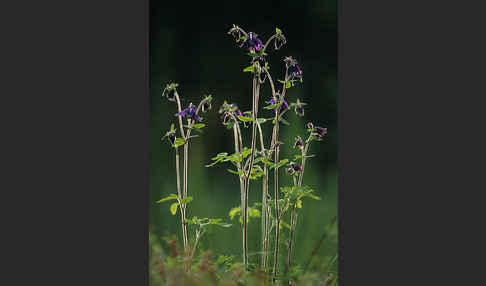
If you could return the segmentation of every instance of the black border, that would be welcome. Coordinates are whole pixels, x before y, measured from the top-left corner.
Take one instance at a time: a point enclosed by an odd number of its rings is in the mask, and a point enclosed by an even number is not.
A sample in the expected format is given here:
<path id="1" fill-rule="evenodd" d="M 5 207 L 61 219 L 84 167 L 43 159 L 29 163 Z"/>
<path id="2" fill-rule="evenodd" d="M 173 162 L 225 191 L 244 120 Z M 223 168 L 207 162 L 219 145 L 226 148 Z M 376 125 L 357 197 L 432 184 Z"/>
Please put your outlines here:
<path id="1" fill-rule="evenodd" d="M 3 231 L 8 250 L 2 255 L 10 262 L 5 277 L 17 281 L 26 277 L 51 284 L 110 285 L 148 285 L 147 171 L 148 63 L 148 0 L 127 2 L 38 3 L 5 9 L 8 31 L 1 42 L 6 58 L 2 65 L 6 71 L 4 99 L 18 101 L 7 105 L 6 122 L 16 126 L 2 133 L 3 141 L 11 145 L 5 149 L 4 205 L 14 207 L 4 217 L 9 221 Z M 473 273 L 467 269 L 464 253 L 475 253 L 470 240 L 476 235 L 464 235 L 469 241 L 461 241 L 462 228 L 481 229 L 471 223 L 471 219 L 483 217 L 470 211 L 483 208 L 462 200 L 469 189 L 479 193 L 484 189 L 481 173 L 474 182 L 472 175 L 480 173 L 461 158 L 477 158 L 484 144 L 475 150 L 470 142 L 482 142 L 451 137 L 478 133 L 482 126 L 482 105 L 457 106 L 484 96 L 483 79 L 465 64 L 484 59 L 484 47 L 478 42 L 465 39 L 463 33 L 481 39 L 483 23 L 477 23 L 478 29 L 462 27 L 484 17 L 475 14 L 484 10 L 476 7 L 466 13 L 461 6 L 434 5 L 431 1 L 362 1 L 340 0 L 339 5 L 339 103 L 340 281 L 343 286 L 344 243 L 343 204 L 346 195 L 347 225 L 347 281 L 355 285 L 438 284 L 441 279 L 469 285 Z M 457 136 L 456 130 L 466 130 Z M 450 154 L 462 154 L 456 158 Z"/>

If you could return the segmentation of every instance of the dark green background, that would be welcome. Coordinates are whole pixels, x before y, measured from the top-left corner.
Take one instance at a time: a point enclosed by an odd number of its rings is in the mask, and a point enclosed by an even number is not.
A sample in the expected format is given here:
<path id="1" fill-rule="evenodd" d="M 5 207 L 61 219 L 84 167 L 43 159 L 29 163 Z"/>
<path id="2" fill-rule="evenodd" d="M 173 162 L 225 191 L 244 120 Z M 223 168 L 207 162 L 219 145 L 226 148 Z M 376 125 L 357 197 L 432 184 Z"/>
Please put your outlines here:
<path id="1" fill-rule="evenodd" d="M 179 83 L 178 90 L 185 106 L 191 102 L 197 104 L 204 94 L 212 94 L 214 98 L 213 111 L 202 115 L 207 126 L 201 136 L 194 139 L 190 144 L 189 193 L 195 199 L 189 206 L 188 216 L 228 218 L 228 210 L 240 203 L 239 185 L 237 177 L 227 172 L 228 165 L 220 165 L 210 168 L 204 167 L 214 155 L 220 152 L 233 153 L 232 133 L 223 127 L 217 111 L 224 100 L 238 104 L 242 111 L 251 110 L 251 74 L 241 72 L 250 62 L 245 50 L 237 46 L 227 32 L 234 23 L 248 31 L 256 32 L 264 42 L 274 33 L 276 27 L 280 28 L 287 38 L 287 43 L 278 51 L 268 50 L 271 74 L 275 81 L 283 77 L 284 70 L 283 57 L 291 56 L 298 60 L 304 72 L 304 82 L 288 90 L 286 98 L 291 103 L 297 98 L 309 104 L 306 109 L 304 118 L 297 117 L 293 112 L 287 113 L 286 118 L 293 125 L 281 127 L 281 139 L 286 144 L 282 146 L 281 158 L 292 157 L 295 152 L 291 147 L 296 135 L 305 136 L 305 123 L 309 121 L 328 128 L 329 136 L 322 142 L 313 143 L 309 153 L 318 155 L 307 162 L 304 184 L 312 186 L 323 201 L 304 200 L 304 209 L 300 213 L 296 232 L 295 255 L 297 263 L 304 263 L 325 227 L 337 213 L 337 145 L 337 93 L 337 1 L 311 1 L 201 1 L 151 1 L 150 14 L 150 89 L 149 125 L 150 129 L 149 147 L 150 157 L 149 223 L 157 235 L 176 234 L 180 237 L 180 220 L 179 213 L 173 218 L 168 209 L 169 204 L 155 204 L 156 200 L 170 193 L 176 193 L 174 152 L 167 142 L 161 142 L 160 138 L 175 121 L 176 104 L 160 98 L 160 86 L 171 81 Z M 234 226 L 211 233 L 202 240 L 202 245 L 219 254 L 234 255 L 240 260 L 241 254 L 241 228 L 234 220 Z M 251 223 L 249 230 L 250 255 L 260 250 L 258 220 Z M 318 253 L 322 257 L 335 255 L 337 249 L 337 237 L 333 234 Z M 261 180 L 250 185 L 250 204 L 261 200 Z M 261 107 L 271 94 L 269 84 L 265 83 L 261 92 Z M 265 145 L 270 140 L 271 122 L 265 125 Z M 281 187 L 291 181 L 281 168 Z M 271 117 L 273 112 L 260 110 L 259 117 Z M 247 137 L 245 145 L 249 146 L 250 128 L 243 130 Z M 256 262 L 256 256 L 249 256 L 251 262 Z"/>

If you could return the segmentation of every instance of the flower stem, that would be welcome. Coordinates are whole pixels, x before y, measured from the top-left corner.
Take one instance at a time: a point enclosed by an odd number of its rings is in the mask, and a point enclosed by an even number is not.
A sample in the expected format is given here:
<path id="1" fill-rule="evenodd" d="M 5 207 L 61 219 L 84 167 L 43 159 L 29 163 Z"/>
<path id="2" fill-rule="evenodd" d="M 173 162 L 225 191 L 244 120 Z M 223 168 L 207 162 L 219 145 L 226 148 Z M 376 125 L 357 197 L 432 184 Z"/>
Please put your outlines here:
<path id="1" fill-rule="evenodd" d="M 292 247 L 295 229 L 296 227 L 298 212 L 297 208 L 294 206 L 292 209 L 290 229 L 290 235 L 288 249 L 288 258 L 287 263 L 288 269 L 290 269 L 292 261 Z M 303 177 L 306 158 L 309 145 L 310 142 L 307 142 L 304 148 L 301 152 L 302 159 L 301 160 L 302 171 L 300 172 L 297 186 L 300 187 L 302 186 Z M 294 180 L 294 184 L 295 186 L 295 182 Z"/>
<path id="2" fill-rule="evenodd" d="M 264 163 L 264 172 L 262 190 L 262 207 L 261 218 L 262 220 L 261 225 L 262 247 L 262 253 L 261 264 L 263 268 L 266 268 L 267 248 L 267 222 L 268 224 L 267 217 L 267 200 L 268 194 L 267 196 L 268 176 L 268 166 Z M 265 156 L 265 148 L 263 138 L 263 134 L 262 129 L 259 123 L 257 121 L 257 126 L 258 128 L 261 148 L 262 156 Z"/>
<path id="3" fill-rule="evenodd" d="M 183 181 L 184 183 L 183 188 L 185 192 L 181 193 L 180 186 L 180 180 L 179 159 L 179 155 L 178 148 L 176 148 L 176 168 L 177 176 L 178 194 L 180 198 L 185 199 L 187 192 L 185 191 L 187 188 L 186 159 L 187 161 L 186 153 L 186 149 L 187 141 L 184 147 L 184 164 Z M 182 223 L 183 243 L 184 247 L 184 254 L 188 256 L 188 248 L 187 227 L 187 223 L 185 222 L 186 216 L 186 204 L 180 204 L 181 215 Z M 187 140 L 185 134 L 181 115 L 178 116 L 179 126 L 180 131 L 183 139 Z M 181 105 L 179 96 L 177 92 L 174 93 L 176 100 L 179 114 L 181 111 Z"/>
<path id="4" fill-rule="evenodd" d="M 274 169 L 274 189 L 275 209 L 276 227 L 274 258 L 274 266 L 273 270 L 274 280 L 275 280 L 278 273 L 278 260 L 279 244 L 280 222 L 281 219 L 279 214 L 278 195 L 278 170 L 277 165 L 279 161 L 279 116 L 281 105 L 279 105 L 275 111 L 274 139 L 274 144 L 275 148 L 274 152 L 274 163 L 276 166 Z M 281 102 L 283 102 L 285 96 L 286 90 L 285 83 L 288 79 L 288 70 L 286 70 L 285 79 L 282 88 Z M 279 100 L 276 96 L 274 91 L 274 97 L 276 101 Z M 272 90 L 274 90 L 273 85 L 273 81 L 269 81 L 272 83 Z"/>
<path id="5" fill-rule="evenodd" d="M 248 209 L 248 199 L 249 183 L 253 166 L 255 154 L 256 144 L 256 128 L 258 100 L 259 86 L 260 84 L 256 77 L 256 73 L 254 73 L 253 80 L 253 92 L 252 115 L 253 117 L 252 132 L 251 153 L 249 161 L 248 174 L 246 174 L 245 190 L 244 197 L 244 215 L 243 219 L 244 237 L 244 260 L 245 269 L 247 269 L 248 263 L 248 254 L 247 231 Z"/>

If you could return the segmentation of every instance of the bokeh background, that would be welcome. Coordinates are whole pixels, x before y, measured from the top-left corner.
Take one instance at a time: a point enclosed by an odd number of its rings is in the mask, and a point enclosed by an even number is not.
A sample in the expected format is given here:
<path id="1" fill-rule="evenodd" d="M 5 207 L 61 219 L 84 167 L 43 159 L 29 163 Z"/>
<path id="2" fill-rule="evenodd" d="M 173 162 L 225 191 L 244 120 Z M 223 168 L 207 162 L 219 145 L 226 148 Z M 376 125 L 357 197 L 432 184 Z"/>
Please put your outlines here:
<path id="1" fill-rule="evenodd" d="M 189 193 L 195 199 L 189 204 L 188 216 L 223 218 L 229 222 L 228 212 L 231 208 L 240 204 L 239 182 L 236 176 L 227 172 L 228 165 L 220 165 L 210 168 L 205 167 L 217 153 L 224 152 L 233 153 L 232 131 L 224 129 L 217 111 L 224 100 L 238 104 L 242 111 L 251 110 L 251 74 L 241 72 L 250 62 L 245 49 L 237 47 L 230 35 L 226 34 L 234 23 L 246 30 L 256 32 L 264 43 L 274 32 L 276 27 L 280 28 L 287 38 L 287 43 L 278 51 L 268 48 L 270 71 L 275 81 L 283 78 L 284 68 L 283 57 L 291 56 L 298 60 L 304 72 L 304 82 L 288 90 L 286 100 L 293 103 L 297 98 L 306 103 L 305 117 L 301 118 L 289 111 L 285 117 L 291 126 L 281 125 L 281 140 L 285 143 L 281 149 L 281 158 L 292 158 L 296 152 L 291 148 L 296 135 L 306 136 L 305 125 L 309 121 L 328 128 L 329 134 L 325 140 L 311 145 L 310 153 L 317 156 L 307 161 L 304 184 L 314 188 L 322 201 L 306 200 L 300 214 L 296 232 L 295 263 L 304 264 L 325 228 L 337 213 L 338 170 L 337 163 L 338 142 L 337 115 L 337 0 L 279 1 L 155 1 L 150 2 L 150 38 L 149 151 L 150 155 L 149 176 L 149 223 L 152 230 L 157 236 L 176 235 L 181 238 L 179 213 L 174 217 L 169 213 L 168 204 L 155 204 L 158 199 L 176 191 L 174 152 L 167 142 L 161 142 L 160 138 L 175 121 L 176 105 L 160 97 L 161 86 L 171 81 L 179 83 L 178 91 L 185 107 L 191 102 L 197 104 L 204 94 L 212 94 L 214 98 L 213 110 L 203 116 L 206 127 L 202 136 L 193 139 L 190 146 Z M 219 230 L 205 236 L 200 244 L 218 254 L 234 255 L 236 260 L 241 260 L 241 226 L 235 219 L 231 228 Z M 260 220 L 251 221 L 249 228 L 249 243 L 250 262 L 256 262 L 260 248 Z M 333 231 L 317 253 L 322 262 L 337 253 L 337 234 Z M 250 184 L 250 204 L 261 200 L 261 180 Z M 272 96 L 268 82 L 261 89 L 261 105 Z M 290 184 L 290 179 L 281 168 L 281 186 Z M 271 123 L 266 123 L 263 128 L 268 135 L 265 144 L 270 140 Z M 272 111 L 260 110 L 259 117 L 272 117 Z M 247 137 L 245 145 L 249 147 L 251 128 L 243 130 Z M 283 250 L 279 252 L 284 257 L 287 251 Z"/>

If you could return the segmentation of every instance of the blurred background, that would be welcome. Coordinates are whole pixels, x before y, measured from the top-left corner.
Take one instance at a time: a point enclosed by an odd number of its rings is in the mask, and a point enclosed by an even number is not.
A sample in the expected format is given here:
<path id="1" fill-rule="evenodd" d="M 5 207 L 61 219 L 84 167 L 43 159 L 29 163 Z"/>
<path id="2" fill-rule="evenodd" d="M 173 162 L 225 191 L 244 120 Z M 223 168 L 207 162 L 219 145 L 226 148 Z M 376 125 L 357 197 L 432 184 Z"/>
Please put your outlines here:
<path id="1" fill-rule="evenodd" d="M 337 214 L 338 169 L 337 164 L 338 140 L 337 117 L 337 0 L 308 0 L 299 1 L 150 1 L 150 46 L 149 151 L 150 155 L 149 176 L 149 222 L 151 230 L 158 236 L 173 235 L 181 236 L 179 211 L 175 217 L 170 214 L 168 203 L 156 204 L 157 200 L 171 193 L 176 193 L 175 164 L 174 149 L 165 141 L 161 143 L 160 138 L 176 120 L 176 105 L 160 97 L 161 86 L 173 81 L 179 84 L 178 90 L 184 107 L 191 102 L 198 104 L 204 94 L 213 94 L 213 109 L 202 116 L 206 125 L 203 135 L 192 140 L 189 150 L 190 155 L 188 192 L 194 199 L 189 205 L 188 216 L 221 218 L 234 224 L 231 228 L 219 229 L 203 238 L 200 245 L 218 254 L 234 255 L 237 262 L 241 260 L 241 228 L 238 220 L 230 221 L 228 213 L 231 208 L 240 204 L 239 182 L 236 176 L 227 172 L 230 165 L 219 165 L 209 168 L 205 167 L 217 153 L 224 152 L 233 153 L 233 133 L 222 125 L 218 110 L 224 100 L 238 105 L 242 111 L 251 110 L 251 74 L 241 71 L 250 64 L 247 50 L 238 46 L 227 32 L 235 23 L 247 31 L 257 33 L 264 43 L 275 31 L 276 26 L 282 30 L 287 39 L 287 44 L 277 51 L 273 51 L 273 42 L 267 51 L 272 76 L 275 82 L 284 76 L 284 56 L 291 56 L 298 60 L 303 71 L 304 81 L 287 91 L 286 99 L 289 103 L 299 99 L 307 104 L 304 118 L 299 117 L 293 112 L 288 112 L 285 117 L 291 126 L 281 125 L 281 158 L 293 158 L 296 152 L 292 147 L 295 135 L 306 136 L 305 123 L 310 122 L 328 128 L 328 135 L 324 141 L 312 143 L 309 153 L 317 156 L 307 161 L 304 184 L 313 188 L 323 200 L 317 201 L 306 199 L 299 214 L 295 240 L 294 262 L 304 264 L 326 227 Z M 256 263 L 260 246 L 260 219 L 251 220 L 248 233 L 250 262 Z M 318 257 L 323 261 L 337 253 L 337 232 L 333 231 L 319 250 Z M 261 200 L 261 179 L 250 183 L 250 205 Z M 260 93 L 260 106 L 272 96 L 268 81 L 263 86 Z M 291 185 L 289 176 L 281 169 L 280 186 Z M 265 123 L 264 128 L 266 146 L 271 137 L 271 123 Z M 244 130 L 246 146 L 250 146 L 251 127 Z M 272 118 L 273 112 L 260 109 L 259 117 Z M 281 234 L 285 236 L 289 233 L 285 228 Z M 195 234 L 189 228 L 191 240 Z M 286 250 L 279 252 L 285 258 Z"/>

